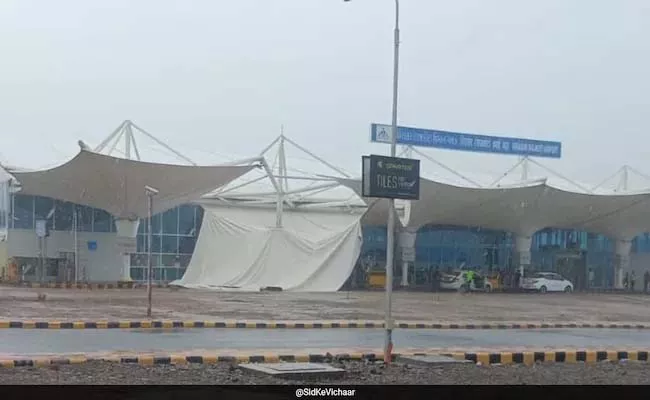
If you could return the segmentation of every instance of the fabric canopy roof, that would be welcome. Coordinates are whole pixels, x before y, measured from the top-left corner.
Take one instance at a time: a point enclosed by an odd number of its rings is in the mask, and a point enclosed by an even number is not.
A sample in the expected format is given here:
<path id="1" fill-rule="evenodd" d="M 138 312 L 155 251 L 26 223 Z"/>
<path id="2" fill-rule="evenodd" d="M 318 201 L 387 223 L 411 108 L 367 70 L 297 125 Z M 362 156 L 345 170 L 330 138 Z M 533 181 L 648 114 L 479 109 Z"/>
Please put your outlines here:
<path id="1" fill-rule="evenodd" d="M 144 186 L 151 186 L 160 192 L 155 197 L 153 210 L 154 214 L 197 199 L 206 193 L 230 182 L 251 170 L 254 166 L 191 166 L 151 163 L 113 157 L 85 150 L 81 150 L 73 159 L 62 165 L 48 170 L 29 172 L 12 172 L 13 176 L 20 182 L 22 194 L 43 196 L 102 209 L 120 218 L 145 218 L 148 214 L 148 205 Z"/>
<path id="2" fill-rule="evenodd" d="M 530 235 L 541 229 L 548 228 L 580 229 L 623 239 L 631 238 L 650 229 L 650 193 L 606 195 L 598 195 L 566 191 L 550 186 L 543 181 L 504 188 L 475 188 L 456 186 L 433 181 L 422 178 L 420 182 L 420 200 L 409 202 L 404 222 L 406 226 L 417 228 L 428 224 L 464 226 L 474 226 L 489 229 L 509 231 L 521 235 Z M 345 179 L 339 182 L 361 195 L 361 181 Z M 377 214 L 378 210 L 373 210 L 373 219 L 381 219 Z M 373 200 L 364 199 L 371 206 Z M 384 219 L 388 208 L 383 208 Z"/>

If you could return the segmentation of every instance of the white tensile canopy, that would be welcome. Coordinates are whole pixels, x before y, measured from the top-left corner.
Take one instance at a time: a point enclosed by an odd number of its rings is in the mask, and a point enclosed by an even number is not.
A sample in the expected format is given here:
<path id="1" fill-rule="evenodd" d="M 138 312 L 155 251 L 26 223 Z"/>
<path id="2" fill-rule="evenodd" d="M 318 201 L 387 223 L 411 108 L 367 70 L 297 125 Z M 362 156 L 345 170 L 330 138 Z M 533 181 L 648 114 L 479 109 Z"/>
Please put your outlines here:
<path id="1" fill-rule="evenodd" d="M 152 163 L 114 157 L 82 149 L 74 158 L 62 165 L 48 170 L 29 172 L 11 172 L 20 185 L 22 194 L 43 196 L 74 203 L 104 209 L 116 217 L 125 219 L 146 218 L 148 214 L 145 186 L 150 186 L 159 191 L 154 202 L 153 213 L 159 213 L 181 204 L 199 199 L 203 194 L 222 186 L 243 175 L 255 167 L 254 165 L 236 166 L 193 166 Z"/>
<path id="2" fill-rule="evenodd" d="M 223 290 L 257 291 L 266 287 L 278 287 L 285 291 L 316 292 L 332 292 L 340 289 L 352 272 L 361 250 L 362 238 L 360 220 L 363 212 L 342 212 L 335 210 L 286 210 L 283 214 L 283 227 L 276 227 L 276 211 L 274 207 L 259 205 L 232 205 L 204 202 L 204 219 L 194 253 L 189 266 L 182 279 L 170 284 L 184 287 Z"/>
<path id="3" fill-rule="evenodd" d="M 557 228 L 580 229 L 622 239 L 631 238 L 650 228 L 650 193 L 622 194 L 591 194 L 567 191 L 548 185 L 545 180 L 506 187 L 488 188 L 476 188 L 456 186 L 422 178 L 420 184 L 420 199 L 412 202 L 407 206 L 403 221 L 405 226 L 416 228 L 429 224 L 465 226 L 475 226 L 488 229 L 503 230 L 523 235 L 530 235 L 543 228 Z M 361 196 L 361 185 L 359 180 L 340 179 L 341 184 L 348 186 Z M 373 219 L 385 219 L 387 209 L 383 209 L 383 216 L 375 215 Z M 369 203 L 374 200 L 364 199 Z"/>

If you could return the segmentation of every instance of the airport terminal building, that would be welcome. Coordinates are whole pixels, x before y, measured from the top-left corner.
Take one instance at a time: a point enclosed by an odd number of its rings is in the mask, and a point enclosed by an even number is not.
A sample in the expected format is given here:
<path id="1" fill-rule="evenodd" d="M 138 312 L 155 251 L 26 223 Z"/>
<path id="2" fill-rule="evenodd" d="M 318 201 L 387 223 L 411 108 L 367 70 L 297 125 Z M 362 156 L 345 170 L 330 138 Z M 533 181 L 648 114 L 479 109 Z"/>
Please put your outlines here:
<path id="1" fill-rule="evenodd" d="M 61 166 L 45 171 L 8 170 L 0 180 L 0 268 L 2 279 L 14 281 L 91 282 L 143 281 L 147 279 L 149 222 L 144 187 L 150 185 L 159 189 L 151 219 L 153 279 L 158 282 L 169 282 L 185 278 L 201 243 L 200 234 L 208 220 L 211 233 L 219 229 L 220 220 L 213 203 L 203 195 L 231 182 L 254 169 L 268 168 L 262 157 L 242 165 L 196 166 L 149 163 L 103 155 L 83 147 L 77 156 Z M 622 288 L 624 274 L 635 273 L 639 283 L 650 266 L 650 234 L 644 233 L 650 226 L 650 193 L 608 194 L 579 193 L 556 188 L 543 181 L 492 188 L 461 187 L 421 178 L 421 200 L 411 202 L 403 211 L 403 226 L 398 234 L 395 271 L 396 281 L 408 286 L 428 285 L 431 269 L 452 270 L 462 268 L 473 268 L 489 273 L 497 271 L 552 271 L 560 273 L 573 282 L 577 290 L 586 287 L 588 270 L 593 270 L 595 287 Z M 283 206 L 287 223 L 320 213 L 320 221 L 340 225 L 340 246 L 349 246 L 346 255 L 352 267 L 337 271 L 324 269 L 331 255 L 322 255 L 322 265 L 314 265 L 311 275 L 344 274 L 317 287 L 333 287 L 335 279 L 355 280 L 355 271 L 385 270 L 387 208 L 384 200 L 363 199 L 360 192 L 361 181 L 349 178 L 336 179 L 337 184 L 357 194 L 362 210 L 356 218 L 350 217 L 350 205 L 332 207 L 331 215 L 294 204 L 289 196 L 271 196 L 265 216 L 277 218 L 279 229 Z M 204 263 L 195 278 L 203 276 L 207 268 L 250 262 L 257 269 L 239 275 L 263 275 L 265 266 L 254 260 L 228 260 L 222 257 L 235 250 L 207 242 L 200 253 Z M 266 272 L 269 278 L 279 275 L 283 265 L 309 261 L 303 256 L 323 250 L 315 248 L 305 252 L 305 242 L 290 261 L 283 260 L 283 249 L 269 257 L 267 249 L 260 249 L 260 256 L 274 258 L 274 273 Z M 264 236 L 269 242 L 288 239 L 277 235 L 270 229 Z M 408 247 L 415 256 L 407 260 L 402 254 Z M 355 236 L 351 223 L 359 224 L 359 239 Z M 238 207 L 245 209 L 247 201 L 235 202 Z M 313 237 L 331 240 L 312 230 Z M 295 242 L 301 240 L 299 235 L 289 239 Z M 253 250 L 242 247 L 241 254 Z M 273 173 L 267 170 L 274 185 Z M 282 246 L 294 246 L 288 241 Z"/>
<path id="2" fill-rule="evenodd" d="M 15 194 L 8 213 L 8 238 L 4 259 L 13 259 L 21 268 L 21 280 L 37 281 L 36 271 L 40 261 L 38 241 L 35 230 L 37 220 L 47 218 L 48 237 L 46 244 L 47 281 L 63 281 L 62 271 L 71 269 L 76 248 L 79 259 L 80 281 L 106 282 L 119 280 L 119 276 L 107 266 L 119 266 L 122 262 L 119 254 L 115 252 L 116 232 L 115 217 L 104 210 L 39 196 Z M 415 246 L 416 260 L 410 271 L 409 281 L 414 285 L 426 282 L 430 268 L 459 268 L 464 266 L 505 271 L 512 268 L 515 255 L 514 236 L 508 232 L 486 230 L 474 227 L 440 226 L 427 225 L 418 230 Z M 535 233 L 532 239 L 531 264 L 540 271 L 560 271 L 569 277 L 574 273 L 573 269 L 584 271 L 585 266 L 594 270 L 597 287 L 614 287 L 615 242 L 604 235 L 575 230 L 545 229 Z M 203 208 L 197 204 L 183 204 L 156 215 L 152 221 L 152 245 L 154 281 L 169 282 L 180 278 L 189 264 L 201 227 Z M 363 244 L 359 264 L 370 262 L 381 266 L 385 264 L 386 226 L 363 225 Z M 145 281 L 147 264 L 147 219 L 139 223 L 136 252 L 130 255 L 130 274 L 133 281 Z M 637 279 L 641 279 L 646 261 L 650 262 L 650 235 L 646 233 L 633 238 L 631 250 L 631 266 L 637 266 Z M 76 246 L 73 223 L 75 211 L 77 215 Z M 399 282 L 401 269 L 395 271 Z"/>

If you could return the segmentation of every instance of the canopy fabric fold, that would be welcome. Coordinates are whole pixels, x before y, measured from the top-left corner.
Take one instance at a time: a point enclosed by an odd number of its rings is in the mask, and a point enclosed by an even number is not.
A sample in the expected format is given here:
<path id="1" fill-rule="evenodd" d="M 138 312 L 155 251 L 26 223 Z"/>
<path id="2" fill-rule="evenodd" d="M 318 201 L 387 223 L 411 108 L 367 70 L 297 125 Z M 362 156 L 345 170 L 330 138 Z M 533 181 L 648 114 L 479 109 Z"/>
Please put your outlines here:
<path id="1" fill-rule="evenodd" d="M 381 226 L 386 224 L 387 220 L 389 205 L 387 199 L 362 198 L 367 205 L 367 208 L 366 212 L 362 218 L 362 223 L 365 225 Z M 362 197 L 362 183 L 360 180 L 344 178 L 336 178 L 340 184 L 351 189 L 360 197 Z M 407 213 L 396 213 L 396 224 L 400 224 L 404 225 L 405 220 L 404 219 L 408 212 L 408 202 L 402 202 L 401 207 Z"/>
<path id="2" fill-rule="evenodd" d="M 335 292 L 340 289 L 351 274 L 361 251 L 362 237 L 359 213 L 308 210 L 310 211 L 287 210 L 283 214 L 283 227 L 276 227 L 276 207 L 246 206 L 222 206 L 203 203 L 205 211 L 203 223 L 193 256 L 186 272 L 181 279 L 170 284 L 186 287 L 219 290 L 257 291 L 266 287 L 276 287 L 286 291 L 309 292 Z"/>
<path id="3" fill-rule="evenodd" d="M 153 203 L 153 214 L 159 213 L 185 203 L 197 200 L 204 194 L 231 182 L 253 169 L 255 165 L 237 166 L 191 166 L 151 163 L 114 157 L 82 149 L 74 158 L 62 165 L 48 170 L 29 172 L 11 172 L 21 186 L 20 194 L 43 196 L 106 210 L 117 218 L 145 218 L 148 214 L 148 205 L 145 186 L 149 186 L 159 191 Z"/>

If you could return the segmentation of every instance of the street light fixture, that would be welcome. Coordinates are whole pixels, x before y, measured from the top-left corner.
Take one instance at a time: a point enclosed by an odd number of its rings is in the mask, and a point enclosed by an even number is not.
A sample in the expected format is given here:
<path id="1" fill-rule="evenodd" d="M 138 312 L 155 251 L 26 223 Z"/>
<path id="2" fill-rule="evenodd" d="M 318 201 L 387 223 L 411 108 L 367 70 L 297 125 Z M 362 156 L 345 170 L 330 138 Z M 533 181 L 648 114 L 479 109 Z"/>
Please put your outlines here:
<path id="1" fill-rule="evenodd" d="M 148 266 L 148 281 L 147 292 L 148 300 L 147 313 L 147 317 L 151 318 L 152 314 L 152 277 L 153 273 L 152 252 L 152 228 L 153 206 L 153 197 L 160 192 L 156 189 L 149 186 L 145 186 L 145 192 L 148 198 L 148 233 L 147 237 Z"/>
<path id="2" fill-rule="evenodd" d="M 392 315 L 392 300 L 393 278 L 394 255 L 395 239 L 395 199 L 389 199 L 387 230 L 386 271 L 386 281 L 385 328 L 384 361 L 388 365 L 391 361 L 391 355 L 393 346 L 392 337 L 393 324 Z M 397 125 L 398 82 L 399 50 L 399 0 L 395 0 L 394 52 L 392 107 L 391 138 L 390 157 L 396 157 L 397 134 L 398 132 Z M 344 0 L 345 3 L 351 0 Z"/>

